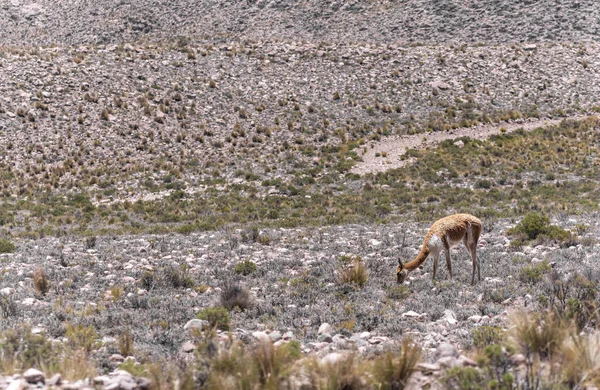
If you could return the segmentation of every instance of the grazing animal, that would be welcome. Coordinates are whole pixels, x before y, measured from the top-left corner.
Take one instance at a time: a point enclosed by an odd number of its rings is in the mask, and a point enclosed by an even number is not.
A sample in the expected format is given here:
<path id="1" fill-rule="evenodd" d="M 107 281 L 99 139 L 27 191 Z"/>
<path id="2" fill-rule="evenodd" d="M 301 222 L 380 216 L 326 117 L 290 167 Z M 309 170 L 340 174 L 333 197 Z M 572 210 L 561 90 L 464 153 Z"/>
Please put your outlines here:
<path id="1" fill-rule="evenodd" d="M 472 215 L 468 214 L 455 214 L 440 219 L 433 223 L 425 237 L 421 250 L 415 259 L 405 264 L 399 259 L 396 271 L 397 277 L 397 283 L 403 283 L 407 278 L 409 273 L 423 264 L 429 255 L 433 255 L 433 281 L 435 279 L 440 253 L 445 252 L 446 261 L 451 281 L 452 275 L 450 249 L 462 241 L 471 254 L 473 267 L 471 284 L 474 285 L 476 268 L 478 274 L 479 282 L 481 280 L 480 269 L 480 264 L 476 254 L 476 250 L 478 242 L 482 229 L 482 224 L 480 220 Z"/>

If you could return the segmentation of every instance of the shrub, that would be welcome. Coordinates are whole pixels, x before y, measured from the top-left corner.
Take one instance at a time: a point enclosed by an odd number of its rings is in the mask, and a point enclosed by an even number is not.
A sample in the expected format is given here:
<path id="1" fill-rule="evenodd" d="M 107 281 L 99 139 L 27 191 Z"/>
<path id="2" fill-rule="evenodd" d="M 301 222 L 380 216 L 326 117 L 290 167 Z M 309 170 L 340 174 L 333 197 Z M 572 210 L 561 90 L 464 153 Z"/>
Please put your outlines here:
<path id="1" fill-rule="evenodd" d="M 13 253 L 15 249 L 15 245 L 7 239 L 0 239 L 0 254 L 3 253 Z"/>
<path id="2" fill-rule="evenodd" d="M 483 374 L 478 370 L 472 367 L 457 367 L 452 368 L 446 372 L 443 378 L 443 381 L 449 389 L 476 390 L 482 390 L 486 388 L 486 382 Z"/>
<path id="3" fill-rule="evenodd" d="M 395 300 L 402 300 L 410 296 L 411 292 L 409 288 L 405 285 L 393 285 L 387 289 L 387 294 L 388 298 Z"/>
<path id="4" fill-rule="evenodd" d="M 0 341 L 0 371 L 4 372 L 33 367 L 53 367 L 57 362 L 57 354 L 53 353 L 52 343 L 40 334 L 32 334 L 30 328 L 23 326 L 7 330 L 2 334 L 2 341 Z"/>
<path id="5" fill-rule="evenodd" d="M 97 345 L 98 334 L 96 332 L 93 326 L 91 325 L 87 327 L 82 325 L 76 325 L 74 326 L 68 323 L 65 325 L 66 331 L 65 335 L 68 340 L 67 344 L 73 351 L 82 350 L 88 353 L 92 351 Z"/>
<path id="6" fill-rule="evenodd" d="M 119 350 L 122 356 L 132 356 L 134 352 L 133 349 L 133 337 L 129 329 L 125 330 L 127 331 L 121 333 L 118 338 L 119 348 Z"/>
<path id="7" fill-rule="evenodd" d="M 505 332 L 502 328 L 494 326 L 480 326 L 472 330 L 473 344 L 476 347 L 480 348 L 484 348 L 490 345 L 495 344 L 499 344 L 503 342 L 506 337 Z"/>
<path id="8" fill-rule="evenodd" d="M 179 268 L 173 266 L 165 267 L 161 270 L 162 276 L 161 280 L 165 286 L 169 286 L 175 288 L 191 288 L 194 286 L 194 282 L 192 278 L 187 274 L 187 268 L 185 265 Z"/>
<path id="9" fill-rule="evenodd" d="M 523 218 L 521 222 L 507 232 L 510 235 L 521 233 L 525 234 L 528 239 L 532 240 L 536 238 L 540 235 L 548 233 L 550 225 L 550 221 L 547 216 L 536 213 L 529 213 Z"/>
<path id="10" fill-rule="evenodd" d="M 543 360 L 548 359 L 555 355 L 560 349 L 569 331 L 568 326 L 557 316 L 553 313 L 533 313 L 519 312 L 513 314 L 511 320 L 513 326 L 511 330 L 514 337 L 524 354 L 528 356 L 534 354 Z"/>
<path id="11" fill-rule="evenodd" d="M 252 305 L 252 300 L 249 291 L 241 286 L 237 284 L 233 283 L 227 283 L 223 288 L 220 297 L 221 305 L 227 309 L 230 310 L 237 308 L 242 311 L 246 309 Z"/>
<path id="12" fill-rule="evenodd" d="M 230 330 L 230 324 L 231 320 L 227 309 L 223 307 L 210 307 L 201 310 L 196 316 L 197 319 L 206 320 L 214 328 L 226 331 Z"/>
<path id="13" fill-rule="evenodd" d="M 526 266 L 520 269 L 519 274 L 519 278 L 522 282 L 530 284 L 535 284 L 541 281 L 543 276 L 551 271 L 551 266 L 545 260 L 537 264 Z"/>
<path id="14" fill-rule="evenodd" d="M 256 272 L 257 267 L 255 263 L 253 261 L 249 260 L 244 260 L 237 263 L 234 269 L 235 274 L 240 274 L 246 276 L 252 273 Z"/>
<path id="15" fill-rule="evenodd" d="M 145 271 L 142 275 L 138 281 L 138 284 L 144 289 L 149 290 L 153 288 L 156 284 L 156 278 L 154 273 L 153 272 Z"/>
<path id="16" fill-rule="evenodd" d="M 50 284 L 48 280 L 44 268 L 39 268 L 33 271 L 33 281 L 34 287 L 37 293 L 41 296 L 46 295 L 50 288 Z"/>
<path id="17" fill-rule="evenodd" d="M 408 338 L 404 338 L 399 353 L 396 355 L 389 351 L 382 357 L 373 361 L 373 375 L 377 384 L 377 388 L 384 389 L 403 389 L 407 384 L 417 364 L 420 360 L 422 353 L 420 348 Z"/>
<path id="18" fill-rule="evenodd" d="M 359 256 L 353 260 L 352 265 L 348 266 L 342 266 L 339 271 L 338 276 L 339 282 L 344 285 L 353 285 L 362 288 L 366 284 L 368 277 L 368 273 L 365 266 Z"/>

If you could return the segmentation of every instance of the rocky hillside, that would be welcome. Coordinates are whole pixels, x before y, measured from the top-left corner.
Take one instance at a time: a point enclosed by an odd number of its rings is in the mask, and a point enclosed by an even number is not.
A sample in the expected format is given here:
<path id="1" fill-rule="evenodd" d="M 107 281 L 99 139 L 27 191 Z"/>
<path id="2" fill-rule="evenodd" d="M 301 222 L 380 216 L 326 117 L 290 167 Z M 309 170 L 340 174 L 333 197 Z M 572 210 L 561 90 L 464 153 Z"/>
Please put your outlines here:
<path id="1" fill-rule="evenodd" d="M 488 42 L 492 43 L 556 41 L 579 41 L 599 39 L 600 34 L 600 8 L 595 0 L 584 0 L 564 2 L 549 0 L 534 1 L 490 0 L 471 0 L 321 1 L 261 0 L 227 1 L 189 0 L 173 2 L 164 0 L 142 1 L 128 1 L 114 0 L 72 2 L 62 0 L 1 0 L 0 5 L 0 35 L 3 44 L 18 45 L 70 45 L 115 43 L 183 38 L 218 41 L 222 39 L 261 40 L 267 39 L 288 41 L 398 43 L 424 42 L 432 44 Z"/>

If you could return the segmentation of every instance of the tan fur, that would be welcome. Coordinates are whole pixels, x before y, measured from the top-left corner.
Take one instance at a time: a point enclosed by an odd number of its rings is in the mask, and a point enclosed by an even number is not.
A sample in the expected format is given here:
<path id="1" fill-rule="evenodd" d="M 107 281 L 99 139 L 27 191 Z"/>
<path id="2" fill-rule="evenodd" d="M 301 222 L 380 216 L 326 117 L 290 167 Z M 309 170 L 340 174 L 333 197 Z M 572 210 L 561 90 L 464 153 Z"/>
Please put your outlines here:
<path id="1" fill-rule="evenodd" d="M 431 227 L 425 237 L 421 250 L 414 260 L 403 265 L 399 259 L 399 264 L 396 270 L 398 283 L 402 283 L 406 278 L 410 272 L 422 265 L 431 253 L 434 257 L 433 280 L 436 273 L 440 253 L 444 251 L 447 265 L 450 275 L 450 279 L 452 279 L 450 248 L 459 242 L 462 241 L 471 254 L 473 265 L 472 279 L 471 284 L 474 284 L 475 272 L 477 268 L 480 281 L 480 267 L 476 255 L 476 248 L 482 229 L 481 221 L 477 218 L 469 214 L 455 214 L 437 220 Z"/>

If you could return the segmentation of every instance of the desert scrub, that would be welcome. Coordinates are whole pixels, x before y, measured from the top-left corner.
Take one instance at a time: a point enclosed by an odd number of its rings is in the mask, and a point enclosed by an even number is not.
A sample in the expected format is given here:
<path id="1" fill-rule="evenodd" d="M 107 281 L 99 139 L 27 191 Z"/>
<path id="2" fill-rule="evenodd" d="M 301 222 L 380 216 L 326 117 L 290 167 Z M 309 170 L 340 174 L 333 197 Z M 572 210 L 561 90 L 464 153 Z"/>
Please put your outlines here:
<path id="1" fill-rule="evenodd" d="M 534 284 L 538 283 L 542 280 L 543 276 L 551 272 L 551 267 L 546 260 L 545 260 L 537 264 L 527 265 L 520 269 L 519 274 L 519 280 L 523 282 L 529 284 Z"/>
<path id="2" fill-rule="evenodd" d="M 252 306 L 253 304 L 253 300 L 248 290 L 244 287 L 236 283 L 227 282 L 223 287 L 221 292 L 220 297 L 221 306 L 229 310 L 237 309 L 243 311 Z"/>
<path id="3" fill-rule="evenodd" d="M 338 271 L 338 280 L 340 284 L 345 285 L 350 285 L 354 286 L 358 288 L 362 288 L 366 284 L 368 277 L 368 272 L 365 265 L 360 256 L 356 256 L 350 260 L 350 264 L 346 264 L 349 262 L 343 258 L 340 262 L 342 263 Z"/>
<path id="4" fill-rule="evenodd" d="M 36 293 L 40 296 L 45 296 L 50 288 L 50 283 L 43 268 L 39 268 L 33 271 L 33 282 Z"/>
<path id="5" fill-rule="evenodd" d="M 513 228 L 508 230 L 507 234 L 511 236 L 521 236 L 529 240 L 533 240 L 540 237 L 543 237 L 561 242 L 567 241 L 572 239 L 572 234 L 569 232 L 555 225 L 551 225 L 548 217 L 542 214 L 534 213 L 529 213 Z"/>
<path id="6" fill-rule="evenodd" d="M 202 309 L 196 316 L 197 319 L 205 320 L 208 321 L 211 327 L 226 331 L 230 330 L 230 325 L 231 319 L 228 311 L 226 308 L 218 306 L 219 307 L 211 307 Z"/>
<path id="7" fill-rule="evenodd" d="M 410 296 L 411 292 L 409 288 L 405 285 L 391 285 L 387 290 L 387 295 L 389 299 L 400 301 L 405 299 Z"/>
<path id="8" fill-rule="evenodd" d="M 245 260 L 238 262 L 234 268 L 234 273 L 246 276 L 256 272 L 257 268 L 256 264 L 253 261 L 249 260 Z"/>
<path id="9" fill-rule="evenodd" d="M 400 350 L 396 353 L 389 351 L 380 358 L 375 359 L 372 363 L 371 370 L 375 384 L 377 389 L 401 389 L 405 388 L 409 380 L 412 375 L 417 364 L 421 360 L 422 352 L 420 348 L 408 338 L 404 338 Z"/>
<path id="10" fill-rule="evenodd" d="M 10 241 L 7 239 L 4 238 L 0 239 L 0 253 L 13 253 L 15 249 L 15 245 Z"/>
<path id="11" fill-rule="evenodd" d="M 490 345 L 495 344 L 500 344 L 505 341 L 506 337 L 506 332 L 502 328 L 494 326 L 480 326 L 472 330 L 473 345 L 478 348 L 484 348 Z"/>

